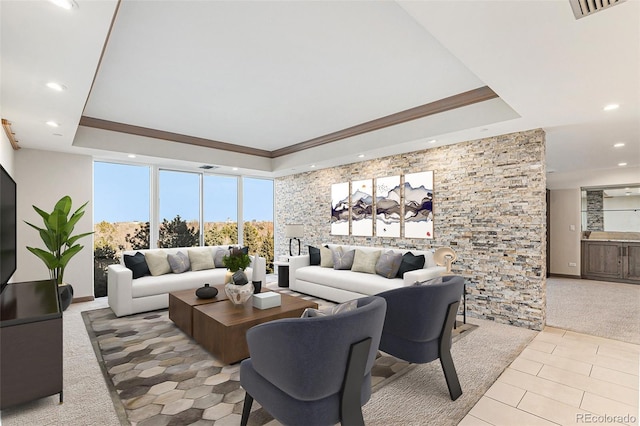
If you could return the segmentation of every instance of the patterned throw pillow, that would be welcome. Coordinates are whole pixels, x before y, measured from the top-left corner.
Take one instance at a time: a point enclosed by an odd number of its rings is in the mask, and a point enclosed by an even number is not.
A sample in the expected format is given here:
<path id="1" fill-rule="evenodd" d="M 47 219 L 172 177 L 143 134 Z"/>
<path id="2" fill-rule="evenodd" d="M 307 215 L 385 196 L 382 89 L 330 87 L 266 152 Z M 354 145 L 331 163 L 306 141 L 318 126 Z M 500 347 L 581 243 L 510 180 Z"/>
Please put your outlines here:
<path id="1" fill-rule="evenodd" d="M 171 273 L 171 268 L 167 259 L 167 253 L 162 251 L 150 251 L 145 253 L 145 259 L 150 271 L 151 275 L 156 276 Z"/>
<path id="2" fill-rule="evenodd" d="M 401 264 L 397 274 L 397 278 L 403 278 L 404 273 L 410 271 L 421 269 L 424 267 L 425 259 L 424 255 L 415 256 L 410 252 L 408 252 L 403 255 Z"/>
<path id="3" fill-rule="evenodd" d="M 301 317 L 302 318 L 325 316 L 333 315 L 341 313 L 346 312 L 352 311 L 357 309 L 357 299 L 353 299 L 355 300 L 348 301 L 330 308 L 326 308 L 321 310 L 310 308 L 306 308 Z"/>
<path id="4" fill-rule="evenodd" d="M 214 256 L 214 262 L 215 268 L 224 268 L 223 258 L 230 255 L 230 250 L 226 249 L 217 249 Z"/>
<path id="5" fill-rule="evenodd" d="M 350 270 L 353 264 L 354 259 L 355 255 L 355 250 L 344 251 L 343 247 L 331 248 L 333 260 L 333 268 L 336 270 Z"/>
<path id="6" fill-rule="evenodd" d="M 130 255 L 124 254 L 124 260 L 125 266 L 132 271 L 133 279 L 139 278 L 143 276 L 150 275 L 150 272 L 143 253 L 138 252 L 134 255 Z"/>
<path id="7" fill-rule="evenodd" d="M 381 254 L 380 250 L 370 252 L 366 252 L 358 249 L 356 249 L 353 264 L 351 270 L 355 272 L 361 272 L 373 274 L 376 273 L 376 265 Z"/>
<path id="8" fill-rule="evenodd" d="M 188 251 L 188 255 L 191 266 L 191 270 L 194 271 L 210 269 L 214 269 L 214 260 L 210 250 L 197 250 L 193 249 Z"/>
<path id="9" fill-rule="evenodd" d="M 190 264 L 189 257 L 185 254 L 180 251 L 175 254 L 168 254 L 167 257 L 170 266 L 173 273 L 179 274 L 188 271 L 190 268 Z"/>
<path id="10" fill-rule="evenodd" d="M 375 267 L 375 272 L 380 275 L 388 279 L 396 278 L 399 269 L 402 261 L 402 253 L 390 250 L 383 253 L 378 260 Z"/>
<path id="11" fill-rule="evenodd" d="M 320 256 L 321 260 L 320 265 L 322 267 L 333 268 L 334 264 L 333 263 L 333 257 L 331 249 L 325 246 L 321 246 L 323 247 L 320 247 Z"/>

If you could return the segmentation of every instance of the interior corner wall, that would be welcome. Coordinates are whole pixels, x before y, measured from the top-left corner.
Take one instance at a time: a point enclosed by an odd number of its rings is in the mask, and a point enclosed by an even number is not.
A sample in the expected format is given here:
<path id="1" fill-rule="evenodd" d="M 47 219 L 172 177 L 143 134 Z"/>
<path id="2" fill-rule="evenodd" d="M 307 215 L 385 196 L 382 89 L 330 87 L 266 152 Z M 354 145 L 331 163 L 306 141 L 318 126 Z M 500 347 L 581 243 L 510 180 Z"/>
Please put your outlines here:
<path id="1" fill-rule="evenodd" d="M 580 241 L 581 237 L 581 191 L 578 187 L 574 189 L 551 190 L 550 197 L 550 273 L 555 275 L 580 277 L 581 265 Z"/>
<path id="2" fill-rule="evenodd" d="M 27 281 L 45 279 L 49 278 L 49 272 L 42 261 L 26 249 L 27 246 L 45 248 L 38 232 L 24 223 L 25 219 L 37 226 L 42 226 L 42 219 L 32 207 L 34 205 L 48 212 L 52 210 L 56 202 L 65 195 L 69 195 L 73 201 L 72 210 L 74 211 L 86 202 L 90 201 L 85 210 L 85 214 L 75 227 L 74 234 L 93 232 L 93 205 L 92 201 L 93 183 L 93 159 L 88 156 L 29 149 L 20 149 L 15 156 L 15 179 L 17 183 L 17 214 L 18 218 L 17 237 L 18 254 L 17 259 L 17 269 L 12 281 Z M 74 298 L 93 297 L 93 237 L 89 236 L 77 241 L 85 247 L 71 259 L 65 271 L 64 281 L 72 285 L 74 289 Z"/>
<path id="3" fill-rule="evenodd" d="M 545 323 L 546 293 L 546 210 L 545 133 L 539 129 L 445 146 L 284 177 L 275 180 L 276 215 L 275 227 L 276 257 L 288 254 L 288 241 L 284 236 L 284 224 L 289 223 L 304 223 L 303 253 L 308 253 L 307 245 L 318 246 L 325 243 L 423 249 L 451 246 L 459 256 L 453 267 L 454 273 L 464 276 L 467 284 L 467 315 L 541 331 Z M 349 181 L 425 171 L 434 170 L 434 239 L 421 239 L 339 236 L 330 236 L 331 184 Z"/>

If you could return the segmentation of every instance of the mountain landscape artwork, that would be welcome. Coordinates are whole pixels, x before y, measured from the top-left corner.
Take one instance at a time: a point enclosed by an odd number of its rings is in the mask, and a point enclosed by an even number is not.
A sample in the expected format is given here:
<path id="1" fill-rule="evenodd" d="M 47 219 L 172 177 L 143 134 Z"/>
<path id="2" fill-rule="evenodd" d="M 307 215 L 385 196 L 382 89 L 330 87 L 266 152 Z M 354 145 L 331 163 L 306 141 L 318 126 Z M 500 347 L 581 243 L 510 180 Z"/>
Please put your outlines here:
<path id="1" fill-rule="evenodd" d="M 400 175 L 385 177 L 376 179 L 376 236 L 400 238 L 401 202 L 401 184 Z"/>
<path id="2" fill-rule="evenodd" d="M 422 238 L 433 239 L 433 171 L 414 173 L 405 175 L 404 194 L 404 234 L 405 238 Z"/>
<path id="3" fill-rule="evenodd" d="M 373 236 L 373 179 L 366 179 L 368 180 L 353 181 L 351 191 L 351 210 L 352 232 L 353 236 Z"/>
<path id="4" fill-rule="evenodd" d="M 349 198 L 350 194 L 349 189 L 349 182 L 342 182 L 344 183 L 332 184 L 331 187 L 331 217 L 330 221 L 331 229 L 331 235 L 349 235 Z"/>

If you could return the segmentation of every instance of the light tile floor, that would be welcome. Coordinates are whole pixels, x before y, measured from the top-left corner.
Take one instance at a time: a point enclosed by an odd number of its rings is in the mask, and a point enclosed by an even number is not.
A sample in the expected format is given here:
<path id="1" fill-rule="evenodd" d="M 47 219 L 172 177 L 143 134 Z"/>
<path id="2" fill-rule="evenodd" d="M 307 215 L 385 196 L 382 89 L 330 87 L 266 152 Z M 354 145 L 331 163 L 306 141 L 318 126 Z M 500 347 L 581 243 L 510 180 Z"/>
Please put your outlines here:
<path id="1" fill-rule="evenodd" d="M 638 425 L 640 350 L 639 345 L 582 334 L 546 326 L 503 373 L 460 423 L 459 426 L 493 425 L 497 426 L 530 425 L 550 425 L 617 424 Z"/>

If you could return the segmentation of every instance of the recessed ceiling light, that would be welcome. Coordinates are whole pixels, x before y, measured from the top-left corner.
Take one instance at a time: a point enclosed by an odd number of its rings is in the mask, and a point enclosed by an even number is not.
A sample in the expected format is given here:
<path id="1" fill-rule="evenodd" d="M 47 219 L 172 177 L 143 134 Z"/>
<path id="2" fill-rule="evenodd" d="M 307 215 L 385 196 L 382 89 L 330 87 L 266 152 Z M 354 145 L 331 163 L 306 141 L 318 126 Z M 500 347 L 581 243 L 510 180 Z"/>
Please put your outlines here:
<path id="1" fill-rule="evenodd" d="M 56 82 L 49 82 L 45 85 L 49 88 L 56 91 L 62 91 L 66 90 L 66 86 L 63 85 Z"/>
<path id="2" fill-rule="evenodd" d="M 364 154 L 360 154 L 359 153 L 358 158 L 363 158 L 366 156 Z"/>
<path id="3" fill-rule="evenodd" d="M 78 4 L 73 0 L 49 0 L 49 1 L 57 6 L 62 8 L 66 10 L 69 10 L 73 8 L 78 8 Z"/>
<path id="4" fill-rule="evenodd" d="M 614 110 L 619 108 L 619 104 L 608 104 L 610 105 L 606 105 L 603 109 L 605 111 L 609 111 Z"/>
<path id="5" fill-rule="evenodd" d="M 617 164 L 619 165 L 617 166 L 622 166 L 620 167 L 625 166 L 628 164 L 626 162 L 622 162 Z"/>
<path id="6" fill-rule="evenodd" d="M 314 165 L 309 166 L 312 168 L 313 168 L 317 167 Z"/>
<path id="7" fill-rule="evenodd" d="M 136 155 L 134 154 L 128 154 L 128 158 L 136 158 Z"/>
<path id="8" fill-rule="evenodd" d="M 613 146 L 616 148 L 624 147 L 625 145 L 625 143 L 619 142 L 620 143 L 615 143 Z"/>
<path id="9" fill-rule="evenodd" d="M 626 197 L 627 196 L 631 195 L 631 192 L 625 192 Z"/>
<path id="10" fill-rule="evenodd" d="M 59 127 L 59 123 L 58 123 L 54 121 L 50 120 L 51 121 L 47 121 L 46 124 L 52 127 Z"/>
<path id="11" fill-rule="evenodd" d="M 429 140 L 428 143 L 432 144 L 438 141 L 435 139 L 431 139 L 433 140 Z"/>
<path id="12" fill-rule="evenodd" d="M 237 167 L 233 167 L 232 169 L 233 171 L 237 171 L 239 169 Z"/>

